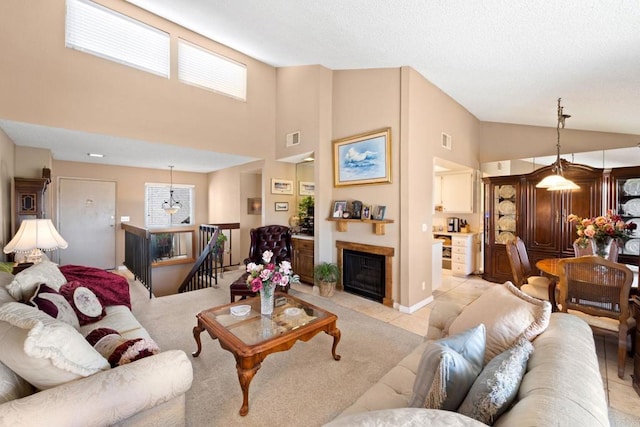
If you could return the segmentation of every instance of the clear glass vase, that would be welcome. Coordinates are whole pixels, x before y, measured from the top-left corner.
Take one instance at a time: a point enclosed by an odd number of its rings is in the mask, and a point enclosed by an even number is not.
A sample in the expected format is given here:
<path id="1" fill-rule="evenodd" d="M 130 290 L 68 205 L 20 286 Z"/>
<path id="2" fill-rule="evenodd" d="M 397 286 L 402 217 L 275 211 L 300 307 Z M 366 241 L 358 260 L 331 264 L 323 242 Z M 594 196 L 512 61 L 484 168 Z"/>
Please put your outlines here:
<path id="1" fill-rule="evenodd" d="M 594 255 L 597 255 L 605 259 L 609 259 L 612 245 L 614 243 L 614 239 L 610 237 L 604 237 L 606 238 L 598 239 L 594 238 L 590 239 Z"/>
<path id="2" fill-rule="evenodd" d="M 274 303 L 274 291 L 275 285 L 270 284 L 265 286 L 260 290 L 261 308 L 261 314 L 265 315 L 269 315 L 273 313 Z"/>

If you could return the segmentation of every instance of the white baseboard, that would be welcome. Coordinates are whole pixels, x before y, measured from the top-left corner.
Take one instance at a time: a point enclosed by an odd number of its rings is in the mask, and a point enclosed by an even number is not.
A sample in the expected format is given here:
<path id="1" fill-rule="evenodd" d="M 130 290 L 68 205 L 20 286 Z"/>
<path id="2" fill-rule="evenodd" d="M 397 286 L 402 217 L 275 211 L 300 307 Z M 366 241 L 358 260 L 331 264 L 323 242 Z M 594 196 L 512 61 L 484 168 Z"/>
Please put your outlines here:
<path id="1" fill-rule="evenodd" d="M 397 303 L 394 303 L 394 308 L 400 311 L 400 312 L 410 314 L 415 312 L 429 304 L 434 301 L 434 298 L 435 297 L 431 296 L 411 306 L 407 307 Z"/>

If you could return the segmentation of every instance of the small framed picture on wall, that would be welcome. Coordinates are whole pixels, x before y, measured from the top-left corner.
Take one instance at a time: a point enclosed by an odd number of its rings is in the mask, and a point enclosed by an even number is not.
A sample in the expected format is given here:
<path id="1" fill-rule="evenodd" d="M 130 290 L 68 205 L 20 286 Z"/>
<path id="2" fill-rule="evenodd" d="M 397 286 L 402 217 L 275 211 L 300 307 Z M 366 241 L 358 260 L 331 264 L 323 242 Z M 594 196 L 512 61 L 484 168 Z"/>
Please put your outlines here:
<path id="1" fill-rule="evenodd" d="M 289 203 L 287 202 L 275 202 L 275 211 L 288 211 L 289 209 Z"/>

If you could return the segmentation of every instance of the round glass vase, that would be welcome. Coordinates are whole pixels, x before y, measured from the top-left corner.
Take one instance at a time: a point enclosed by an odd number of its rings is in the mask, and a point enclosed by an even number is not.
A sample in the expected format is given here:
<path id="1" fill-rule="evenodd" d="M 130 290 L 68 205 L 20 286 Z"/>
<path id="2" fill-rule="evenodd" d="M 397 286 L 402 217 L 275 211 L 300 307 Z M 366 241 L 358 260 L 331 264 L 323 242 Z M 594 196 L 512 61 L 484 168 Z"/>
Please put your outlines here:
<path id="1" fill-rule="evenodd" d="M 269 284 L 260 289 L 261 310 L 261 314 L 266 315 L 270 315 L 273 313 L 274 305 L 274 291 L 275 285 L 271 284 Z"/>
<path id="2" fill-rule="evenodd" d="M 594 238 L 590 239 L 592 247 L 593 253 L 594 254 L 606 259 L 609 259 L 611 248 L 615 241 L 612 237 L 606 237 L 605 238 L 599 239 Z"/>

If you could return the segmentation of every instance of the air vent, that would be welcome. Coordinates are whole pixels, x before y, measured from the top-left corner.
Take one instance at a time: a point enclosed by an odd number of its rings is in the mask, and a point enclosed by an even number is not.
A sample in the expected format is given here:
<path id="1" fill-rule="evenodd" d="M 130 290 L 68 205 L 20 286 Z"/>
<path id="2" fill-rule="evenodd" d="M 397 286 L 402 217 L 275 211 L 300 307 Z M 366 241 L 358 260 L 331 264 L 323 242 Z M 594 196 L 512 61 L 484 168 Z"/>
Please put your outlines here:
<path id="1" fill-rule="evenodd" d="M 300 144 L 300 131 L 290 133 L 286 135 L 286 146 L 289 147 L 295 146 Z"/>
<path id="2" fill-rule="evenodd" d="M 442 135 L 441 142 L 441 146 L 446 149 L 451 150 L 452 148 L 451 136 L 443 132 L 441 135 Z"/>

